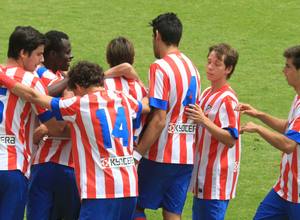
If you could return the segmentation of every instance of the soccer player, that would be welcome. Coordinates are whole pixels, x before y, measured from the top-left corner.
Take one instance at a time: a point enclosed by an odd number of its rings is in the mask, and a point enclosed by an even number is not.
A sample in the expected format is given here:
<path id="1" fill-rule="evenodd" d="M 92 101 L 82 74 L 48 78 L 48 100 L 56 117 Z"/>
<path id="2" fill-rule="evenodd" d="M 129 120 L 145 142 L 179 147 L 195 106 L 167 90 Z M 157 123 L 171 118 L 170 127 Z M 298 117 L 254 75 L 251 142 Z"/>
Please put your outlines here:
<path id="1" fill-rule="evenodd" d="M 79 219 L 101 219 L 105 220 L 132 219 L 136 204 L 136 197 L 138 193 L 137 182 L 137 176 L 133 153 L 132 119 L 138 116 L 142 111 L 147 112 L 150 110 L 147 102 L 142 104 L 134 99 L 121 92 L 103 89 L 103 80 L 104 76 L 102 70 L 98 65 L 82 61 L 72 68 L 69 73 L 69 79 L 68 84 L 76 96 L 71 98 L 61 99 L 43 95 L 19 83 L 15 84 L 15 82 L 6 77 L 1 75 L 0 82 L 9 88 L 16 94 L 21 97 L 45 107 L 52 109 L 57 117 L 65 120 L 71 122 L 71 130 L 72 146 L 77 182 L 80 187 L 81 197 L 82 201 Z"/>
<path id="2" fill-rule="evenodd" d="M 227 44 L 222 43 L 210 47 L 206 67 L 206 74 L 211 86 L 204 91 L 201 96 L 199 105 L 191 105 L 186 109 L 186 113 L 189 118 L 199 125 L 199 132 L 197 138 L 195 161 L 191 183 L 191 187 L 194 195 L 193 206 L 193 220 L 206 220 L 210 219 L 219 220 L 223 220 L 225 217 L 226 210 L 230 200 L 235 197 L 236 188 L 239 171 L 240 157 L 241 150 L 239 134 L 240 120 L 239 112 L 233 110 L 238 104 L 238 100 L 235 93 L 228 83 L 228 80 L 233 73 L 238 60 L 238 55 L 237 51 Z"/>
<path id="3" fill-rule="evenodd" d="M 30 126 L 30 115 L 34 113 L 38 115 L 39 119 L 47 125 L 51 126 L 57 134 L 63 131 L 55 127 L 56 122 L 51 113 L 39 107 L 26 102 L 13 94 L 4 87 L 0 87 L 0 166 L 0 219 L 11 220 L 23 220 L 25 205 L 27 197 L 27 187 L 28 181 L 25 175 L 28 171 L 31 152 L 27 134 Z M 2 75 L 7 77 L 12 78 L 21 83 L 35 89 L 41 93 L 46 94 L 45 88 L 38 78 L 32 73 L 43 60 L 43 56 L 45 40 L 45 36 L 30 26 L 24 27 L 18 25 L 10 36 L 7 55 L 8 59 L 5 67 L 2 67 L 3 73 Z"/>
<path id="4" fill-rule="evenodd" d="M 135 54 L 133 44 L 127 39 L 123 37 L 119 37 L 110 41 L 108 45 L 106 51 L 106 58 L 112 72 L 112 68 L 117 66 L 124 63 L 132 67 L 134 60 L 134 56 Z M 104 82 L 105 88 L 115 90 L 122 91 L 130 95 L 137 100 L 140 101 L 147 95 L 147 91 L 143 84 L 140 80 L 131 79 L 119 76 L 114 77 L 106 78 Z M 142 125 L 145 119 L 138 118 L 133 121 L 134 133 L 134 140 L 138 140 L 137 139 L 142 129 Z M 128 70 L 124 71 L 124 76 L 128 77 L 130 71 Z M 121 70 L 119 66 L 119 74 Z M 109 76 L 107 72 L 106 77 Z"/>
<path id="5" fill-rule="evenodd" d="M 37 151 L 34 156 L 32 162 L 31 173 L 29 181 L 27 212 L 27 220 L 34 220 L 63 219 L 67 220 L 78 219 L 80 206 L 80 200 L 75 178 L 73 159 L 71 153 L 71 142 L 70 138 L 53 137 L 49 137 L 39 142 Z M 48 87 L 64 79 L 64 75 L 63 71 L 68 71 L 70 63 L 73 57 L 71 51 L 71 46 L 68 35 L 62 32 L 53 30 L 45 33 L 46 43 L 44 51 L 44 62 L 37 70 L 38 75 L 43 83 Z"/>
<path id="6" fill-rule="evenodd" d="M 156 209 L 162 206 L 164 219 L 180 219 L 185 201 L 193 167 L 195 134 L 196 130 L 196 125 L 185 116 L 184 109 L 190 104 L 195 104 L 200 96 L 200 80 L 198 71 L 189 58 L 180 52 L 178 48 L 182 33 L 182 24 L 178 17 L 173 13 L 164 13 L 153 19 L 150 24 L 153 28 L 153 44 L 154 54 L 157 59 L 150 67 L 149 74 L 149 104 L 152 108 L 146 127 L 137 147 L 137 152 L 144 156 L 139 165 L 138 171 L 139 177 L 139 187 L 138 210 L 135 217 L 137 219 L 146 219 L 144 212 L 144 208 Z"/>
<path id="7" fill-rule="evenodd" d="M 275 131 L 271 131 L 263 126 L 250 122 L 241 127 L 241 132 L 257 133 L 274 147 L 283 152 L 280 167 L 280 176 L 277 182 L 261 203 L 256 212 L 254 219 L 284 219 L 295 220 L 299 219 L 300 213 L 300 199 L 299 195 L 300 183 L 300 175 L 299 171 L 300 163 L 300 150 L 299 146 L 300 140 L 300 135 L 299 131 L 300 125 L 300 44 L 286 49 L 283 54 L 286 59 L 283 72 L 289 85 L 296 91 L 296 95 L 292 104 L 288 119 L 286 120 L 277 118 L 261 111 L 257 110 L 248 104 L 240 104 L 238 108 L 241 112 L 260 120 Z"/>

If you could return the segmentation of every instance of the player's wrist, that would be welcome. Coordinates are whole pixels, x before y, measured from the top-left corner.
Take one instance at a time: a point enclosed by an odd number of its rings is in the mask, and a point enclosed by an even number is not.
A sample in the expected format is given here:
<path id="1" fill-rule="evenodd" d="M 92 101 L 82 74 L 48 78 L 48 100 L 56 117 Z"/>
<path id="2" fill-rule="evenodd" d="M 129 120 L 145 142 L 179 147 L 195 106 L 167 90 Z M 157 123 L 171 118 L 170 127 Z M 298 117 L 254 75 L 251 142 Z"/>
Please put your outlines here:
<path id="1" fill-rule="evenodd" d="M 142 159 L 142 155 L 136 150 L 133 150 L 133 158 L 138 162 Z"/>

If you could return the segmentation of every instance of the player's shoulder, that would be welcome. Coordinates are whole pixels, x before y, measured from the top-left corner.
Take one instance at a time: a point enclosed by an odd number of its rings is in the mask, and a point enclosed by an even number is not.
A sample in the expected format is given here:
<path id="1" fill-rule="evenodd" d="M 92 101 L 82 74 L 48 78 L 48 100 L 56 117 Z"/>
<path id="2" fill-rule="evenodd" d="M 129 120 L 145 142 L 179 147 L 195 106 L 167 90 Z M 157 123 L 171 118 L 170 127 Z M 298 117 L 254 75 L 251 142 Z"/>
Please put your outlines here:
<path id="1" fill-rule="evenodd" d="M 229 85 L 227 89 L 223 91 L 223 102 L 238 102 L 238 98 L 236 93 L 232 88 L 232 86 L 231 88 Z"/>

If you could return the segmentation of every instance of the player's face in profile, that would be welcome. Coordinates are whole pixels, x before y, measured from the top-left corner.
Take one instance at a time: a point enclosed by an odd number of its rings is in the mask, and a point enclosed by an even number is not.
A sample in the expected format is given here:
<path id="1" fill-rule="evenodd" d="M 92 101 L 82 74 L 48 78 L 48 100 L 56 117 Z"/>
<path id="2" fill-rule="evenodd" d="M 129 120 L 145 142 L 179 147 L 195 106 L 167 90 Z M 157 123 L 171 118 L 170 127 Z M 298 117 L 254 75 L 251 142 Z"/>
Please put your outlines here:
<path id="1" fill-rule="evenodd" d="M 214 50 L 209 54 L 208 59 L 206 66 L 206 69 L 207 79 L 212 82 L 221 80 L 226 79 L 228 72 L 224 63 L 224 57 L 223 55 L 222 60 L 220 60 Z"/>
<path id="2" fill-rule="evenodd" d="M 152 37 L 153 47 L 153 51 L 156 58 L 159 59 L 160 58 L 158 45 L 157 40 L 157 38 L 155 34 L 153 33 Z"/>
<path id="3" fill-rule="evenodd" d="M 32 52 L 29 56 L 29 54 L 30 53 L 26 52 L 21 56 L 23 60 L 22 59 L 23 64 L 23 68 L 27 71 L 33 72 L 37 67 L 39 65 L 44 61 L 43 52 L 44 54 L 44 45 L 41 45 L 34 50 Z"/>
<path id="4" fill-rule="evenodd" d="M 293 63 L 293 62 L 292 58 L 287 58 L 286 61 L 283 71 L 284 74 L 289 85 L 293 86 L 298 85 L 300 85 L 300 68 L 298 71 L 296 68 Z"/>
<path id="5" fill-rule="evenodd" d="M 73 58 L 73 56 L 71 50 L 71 45 L 68 39 L 62 39 L 62 48 L 60 52 L 58 53 L 57 54 L 57 61 L 56 61 L 58 69 L 63 71 L 67 71 L 69 69 L 71 61 Z"/>

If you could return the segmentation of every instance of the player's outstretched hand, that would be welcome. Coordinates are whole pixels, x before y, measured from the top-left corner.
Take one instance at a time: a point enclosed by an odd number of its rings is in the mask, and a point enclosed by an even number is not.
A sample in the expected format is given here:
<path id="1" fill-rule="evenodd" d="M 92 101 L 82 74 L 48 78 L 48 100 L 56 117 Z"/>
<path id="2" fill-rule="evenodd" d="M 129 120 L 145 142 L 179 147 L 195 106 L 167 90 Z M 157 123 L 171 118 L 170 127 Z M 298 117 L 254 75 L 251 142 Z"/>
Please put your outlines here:
<path id="1" fill-rule="evenodd" d="M 257 117 L 259 113 L 259 111 L 257 110 L 249 104 L 243 103 L 239 103 L 237 107 L 235 109 L 236 111 L 240 111 L 242 114 L 246 114 L 252 117 Z"/>
<path id="2" fill-rule="evenodd" d="M 258 125 L 252 122 L 249 122 L 245 124 L 246 125 L 241 126 L 240 133 L 248 132 L 251 133 L 257 132 L 258 128 Z"/>
<path id="3" fill-rule="evenodd" d="M 189 119 L 193 120 L 195 123 L 200 124 L 204 124 L 206 119 L 207 119 L 207 118 L 203 112 L 199 105 L 195 104 L 196 105 L 192 104 L 188 104 L 190 105 L 185 108 L 185 113 Z"/>

